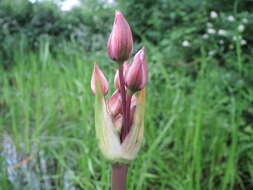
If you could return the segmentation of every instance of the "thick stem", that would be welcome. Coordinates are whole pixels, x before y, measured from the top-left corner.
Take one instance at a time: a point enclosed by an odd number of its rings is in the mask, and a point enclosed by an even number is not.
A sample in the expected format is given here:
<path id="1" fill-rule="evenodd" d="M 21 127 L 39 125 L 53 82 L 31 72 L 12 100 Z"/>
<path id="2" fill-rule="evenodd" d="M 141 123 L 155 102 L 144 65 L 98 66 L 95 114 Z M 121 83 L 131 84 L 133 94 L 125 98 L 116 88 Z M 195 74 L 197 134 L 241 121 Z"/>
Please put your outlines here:
<path id="1" fill-rule="evenodd" d="M 127 123 L 126 116 L 126 97 L 125 84 L 123 72 L 124 72 L 123 69 L 123 64 L 121 64 L 119 68 L 119 73 L 120 85 L 120 89 L 122 100 L 122 106 L 123 122 L 123 126 L 121 131 L 120 138 L 120 139 L 122 143 L 126 135 L 126 128 L 127 124 L 126 121 Z"/>
<path id="2" fill-rule="evenodd" d="M 124 190 L 126 189 L 127 175 L 128 169 L 128 165 L 124 164 L 112 164 L 112 179 L 111 177 L 112 183 L 112 190 Z"/>
<path id="3" fill-rule="evenodd" d="M 126 135 L 129 133 L 130 129 L 130 113 L 131 109 L 130 111 L 131 105 L 131 99 L 133 94 L 130 92 L 131 93 L 127 93 L 126 98 Z"/>

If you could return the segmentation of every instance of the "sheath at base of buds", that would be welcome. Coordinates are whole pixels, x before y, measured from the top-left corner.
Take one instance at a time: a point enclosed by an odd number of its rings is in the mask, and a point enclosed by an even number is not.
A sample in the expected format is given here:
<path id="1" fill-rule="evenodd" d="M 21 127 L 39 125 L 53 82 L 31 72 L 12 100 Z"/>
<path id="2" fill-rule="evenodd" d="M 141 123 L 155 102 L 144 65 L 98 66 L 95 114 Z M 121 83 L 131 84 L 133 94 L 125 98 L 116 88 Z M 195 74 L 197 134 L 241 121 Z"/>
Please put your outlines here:
<path id="1" fill-rule="evenodd" d="M 101 85 L 102 94 L 105 96 L 106 94 L 107 96 L 108 90 L 108 82 L 103 73 L 98 66 L 99 65 L 94 64 L 94 69 L 92 75 L 91 84 L 91 88 L 94 95 L 96 94 L 96 87 L 97 85 Z"/>
<path id="2" fill-rule="evenodd" d="M 125 19 L 123 15 L 120 11 L 116 11 L 115 13 L 115 17 L 112 31 L 109 37 L 108 44 L 107 43 L 108 54 L 111 59 L 119 63 L 122 63 L 128 59 L 132 53 L 133 45 L 132 33 L 130 27 L 128 23 Z"/>
<path id="3" fill-rule="evenodd" d="M 119 74 L 119 70 L 117 70 L 115 75 L 114 82 L 115 89 L 120 89 L 120 83 Z M 125 78 L 128 67 L 128 63 L 126 62 L 124 62 L 123 67 L 123 74 L 124 78 Z"/>
<path id="4" fill-rule="evenodd" d="M 120 134 L 122 128 L 123 120 L 123 116 L 120 114 L 118 114 L 114 119 L 113 117 L 113 121 L 112 119 L 114 126 L 119 134 Z"/>
<path id="5" fill-rule="evenodd" d="M 98 89 L 97 91 L 95 105 L 95 121 L 96 135 L 98 142 L 99 147 L 105 157 L 109 160 L 114 163 L 130 163 L 134 159 L 135 159 L 138 153 L 143 140 L 144 126 L 144 116 L 145 94 L 145 89 L 141 90 L 138 94 L 133 100 L 133 106 L 131 110 L 131 127 L 129 132 L 126 136 L 122 143 L 120 137 L 120 132 L 122 127 L 123 119 L 121 113 L 113 117 L 108 108 L 108 103 L 102 95 L 102 91 L 101 86 L 97 85 Z"/>
<path id="6" fill-rule="evenodd" d="M 126 85 L 129 90 L 134 93 L 135 92 L 140 90 L 144 88 L 147 82 L 148 76 L 147 65 L 145 60 L 145 56 L 144 47 L 135 55 L 133 62 L 129 65 L 126 75 Z"/>

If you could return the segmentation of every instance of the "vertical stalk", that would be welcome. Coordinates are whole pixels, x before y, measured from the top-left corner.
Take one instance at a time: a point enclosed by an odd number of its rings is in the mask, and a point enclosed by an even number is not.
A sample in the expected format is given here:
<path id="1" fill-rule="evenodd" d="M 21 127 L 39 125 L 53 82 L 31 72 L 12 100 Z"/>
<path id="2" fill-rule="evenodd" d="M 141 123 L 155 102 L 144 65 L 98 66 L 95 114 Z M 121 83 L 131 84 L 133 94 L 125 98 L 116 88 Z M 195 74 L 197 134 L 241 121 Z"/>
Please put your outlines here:
<path id="1" fill-rule="evenodd" d="M 120 138 L 120 139 L 122 143 L 126 135 L 126 127 L 127 123 L 126 116 L 126 97 L 125 84 L 123 72 L 123 64 L 121 64 L 119 68 L 119 73 L 120 85 L 120 89 L 122 100 L 122 106 L 123 122 L 123 126 L 121 131 Z"/>
<path id="2" fill-rule="evenodd" d="M 128 169 L 128 165 L 124 164 L 112 164 L 112 179 L 111 177 L 112 183 L 112 190 L 124 190 L 126 189 L 126 185 Z"/>
<path id="3" fill-rule="evenodd" d="M 240 34 L 237 34 L 236 38 L 237 36 L 236 43 L 236 51 L 238 66 L 238 68 L 240 76 L 242 75 L 242 65 L 241 50 L 241 45 L 240 44 L 241 40 L 239 38 Z"/>

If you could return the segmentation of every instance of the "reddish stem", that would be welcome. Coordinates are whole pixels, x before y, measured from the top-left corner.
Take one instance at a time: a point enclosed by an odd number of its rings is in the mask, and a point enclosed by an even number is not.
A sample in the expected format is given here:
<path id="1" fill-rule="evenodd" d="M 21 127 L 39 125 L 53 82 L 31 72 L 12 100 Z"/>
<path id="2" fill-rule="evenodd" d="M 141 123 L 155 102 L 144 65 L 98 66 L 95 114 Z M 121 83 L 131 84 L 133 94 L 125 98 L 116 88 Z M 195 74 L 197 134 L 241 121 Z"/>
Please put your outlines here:
<path id="1" fill-rule="evenodd" d="M 124 164 L 112 164 L 112 179 L 111 177 L 112 185 L 112 190 L 125 190 L 126 186 L 127 177 L 128 169 L 128 165 Z"/>
<path id="2" fill-rule="evenodd" d="M 126 135 L 126 128 L 127 124 L 126 115 L 126 97 L 125 84 L 123 72 L 124 72 L 123 69 L 123 64 L 121 64 L 119 68 L 119 73 L 120 85 L 120 89 L 122 100 L 122 107 L 123 121 L 123 125 L 120 136 L 121 143 L 122 143 Z"/>

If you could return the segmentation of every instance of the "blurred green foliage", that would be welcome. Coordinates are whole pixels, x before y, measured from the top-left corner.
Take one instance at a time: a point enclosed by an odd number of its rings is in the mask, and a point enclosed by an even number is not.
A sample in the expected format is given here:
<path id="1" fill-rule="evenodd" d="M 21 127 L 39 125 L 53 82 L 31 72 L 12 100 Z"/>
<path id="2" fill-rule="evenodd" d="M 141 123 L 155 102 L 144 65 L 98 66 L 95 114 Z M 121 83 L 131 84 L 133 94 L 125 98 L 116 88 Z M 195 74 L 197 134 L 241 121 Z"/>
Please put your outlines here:
<path id="1" fill-rule="evenodd" d="M 92 2 L 86 5 L 86 7 L 76 7 L 70 11 L 64 12 L 54 3 L 49 1 L 32 3 L 27 0 L 14 0 L 12 1 L 4 0 L 0 2 L 0 24 L 1 28 L 0 33 L 0 38 L 1 42 L 0 47 L 0 63 L 7 64 L 12 62 L 13 50 L 16 50 L 21 42 L 23 48 L 33 49 L 36 50 L 42 41 L 49 40 L 53 51 L 56 49 L 61 47 L 63 43 L 72 42 L 79 45 L 85 51 L 92 51 L 100 49 L 104 46 L 105 40 L 110 30 L 111 25 L 106 24 L 112 19 L 113 12 L 110 8 L 104 7 L 102 3 L 96 2 Z"/>
<path id="2" fill-rule="evenodd" d="M 131 0 L 125 1 L 120 1 L 120 6 L 125 12 L 134 32 L 137 36 L 137 39 L 145 39 L 154 44 L 163 52 L 163 54 L 170 57 L 165 58 L 175 62 L 185 60 L 191 61 L 195 58 L 199 56 L 201 47 L 205 47 L 212 54 L 220 56 L 228 52 L 228 47 L 231 42 L 234 47 L 232 38 L 237 34 L 237 27 L 242 23 L 242 19 L 246 19 L 249 21 L 246 25 L 245 30 L 242 35 L 244 40 L 252 44 L 253 40 L 251 33 L 253 25 L 252 20 L 253 16 L 252 11 L 253 2 L 246 0 L 182 0 L 178 1 L 170 0 L 159 0 L 155 1 L 149 0 Z M 208 40 L 202 38 L 208 32 L 207 23 L 211 22 L 215 30 L 216 34 L 212 35 Z M 226 29 L 228 34 L 224 40 L 224 36 L 220 37 L 218 33 L 220 29 Z M 181 47 L 184 40 L 190 41 L 190 48 Z M 236 19 L 234 23 L 228 23 L 227 17 L 232 16 Z M 217 13 L 217 18 L 211 18 L 210 13 L 213 12 Z M 225 42 L 220 46 L 219 44 L 220 40 Z M 169 56 L 166 52 L 170 52 Z M 247 49 L 250 50 L 249 45 Z"/>
<path id="3" fill-rule="evenodd" d="M 113 20 L 112 16 L 115 9 L 119 9 L 123 11 L 133 30 L 135 41 L 139 42 L 145 40 L 154 45 L 167 56 L 166 58 L 172 62 L 185 61 L 190 61 L 199 56 L 201 47 L 205 47 L 212 55 L 222 59 L 224 54 L 234 52 L 235 48 L 235 44 L 233 38 L 237 35 L 248 44 L 252 43 L 253 39 L 251 34 L 253 25 L 252 19 L 253 15 L 251 8 L 253 5 L 253 1 L 243 0 L 182 0 L 178 1 L 170 0 L 159 0 L 155 1 L 149 0 L 119 0 L 114 3 L 106 5 L 104 1 L 94 0 L 81 0 L 83 6 L 77 7 L 69 11 L 61 11 L 57 5 L 49 1 L 40 1 L 33 4 L 27 0 L 2 0 L 0 3 L 0 38 L 1 42 L 0 47 L 0 59 L 1 63 L 10 63 L 13 56 L 12 50 L 17 48 L 17 41 L 23 41 L 23 45 L 30 49 L 36 50 L 42 40 L 50 40 L 52 50 L 62 47 L 62 43 L 73 42 L 83 48 L 83 51 L 98 51 L 104 48 Z M 210 35 L 208 34 L 210 27 L 206 26 L 210 22 L 216 34 Z M 244 33 L 238 34 L 237 30 L 240 24 L 244 24 Z M 220 30 L 226 30 L 227 36 L 218 35 Z M 228 23 L 227 18 L 232 15 L 236 20 Z M 190 48 L 186 48 L 182 45 L 184 41 L 189 42 Z M 211 19 L 210 15 L 214 11 L 219 17 Z M 243 48 L 250 54 L 251 49 L 248 45 Z M 247 23 L 242 23 L 243 18 L 247 20 Z M 203 36 L 208 35 L 208 39 Z"/>
<path id="4" fill-rule="evenodd" d="M 253 189 L 253 128 L 253 91 L 252 86 L 253 58 L 252 41 L 253 16 L 252 9 L 253 1 L 243 0 L 119 0 L 114 4 L 106 5 L 101 0 L 82 0 L 82 5 L 64 13 L 58 6 L 50 1 L 31 3 L 27 0 L 0 0 L 0 123 L 0 134 L 9 133 L 18 144 L 25 143 L 27 147 L 39 152 L 45 151 L 45 155 L 39 156 L 30 162 L 30 171 L 46 177 L 38 183 L 46 186 L 44 179 L 49 179 L 54 189 L 62 189 L 66 171 L 70 170 L 75 172 L 72 182 L 78 189 L 109 189 L 109 180 L 108 163 L 100 159 L 94 135 L 93 101 L 89 85 L 93 62 L 100 64 L 112 86 L 115 67 L 106 56 L 106 43 L 113 21 L 114 9 L 122 10 L 133 31 L 136 49 L 145 44 L 149 69 L 149 80 L 145 132 L 146 138 L 141 156 L 136 160 L 129 176 L 129 189 L 157 189 L 198 190 L 202 189 L 237 190 Z M 0 156 L 0 189 L 11 189 L 14 184 L 20 189 L 19 182 L 12 183 L 5 171 L 7 161 Z M 47 161 L 48 172 L 36 167 L 40 158 Z M 20 182 L 27 181 L 29 185 L 37 185 L 29 175 Z M 33 144 L 39 145 L 34 149 Z"/>

